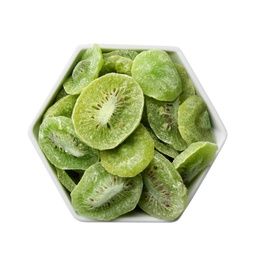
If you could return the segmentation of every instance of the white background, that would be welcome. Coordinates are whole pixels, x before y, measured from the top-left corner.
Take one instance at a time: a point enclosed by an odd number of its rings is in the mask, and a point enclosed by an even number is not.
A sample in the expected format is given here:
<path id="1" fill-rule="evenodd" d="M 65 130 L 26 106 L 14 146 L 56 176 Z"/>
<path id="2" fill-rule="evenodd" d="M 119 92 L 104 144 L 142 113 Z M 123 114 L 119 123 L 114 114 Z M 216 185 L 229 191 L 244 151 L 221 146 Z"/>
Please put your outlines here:
<path id="1" fill-rule="evenodd" d="M 260 80 L 260 18 L 258 1 L 168 1 L 164 0 L 156 1 L 101 1 L 28 1 L 4 1 L 0 2 L 0 78 L 1 138 L 0 142 L 1 160 L 0 198 L 1 202 L 0 229 L 0 259 L 187 259 L 260 259 L 259 247 L 260 219 L 259 201 L 260 197 L 259 186 L 260 179 L 259 160 L 260 131 L 259 126 Z M 177 46 L 182 50 L 223 121 L 228 131 L 228 139 L 221 152 L 191 203 L 179 221 L 172 223 L 82 223 L 72 217 L 29 139 L 27 132 L 30 124 L 77 46 L 84 43 L 135 44 Z"/>

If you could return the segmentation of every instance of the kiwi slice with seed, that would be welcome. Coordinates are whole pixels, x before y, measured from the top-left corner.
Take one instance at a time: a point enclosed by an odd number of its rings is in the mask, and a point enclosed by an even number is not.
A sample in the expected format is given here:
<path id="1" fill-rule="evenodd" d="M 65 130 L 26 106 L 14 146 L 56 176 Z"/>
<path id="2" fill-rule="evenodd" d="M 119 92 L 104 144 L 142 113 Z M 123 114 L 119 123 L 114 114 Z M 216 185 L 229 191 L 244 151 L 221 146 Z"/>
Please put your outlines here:
<path id="1" fill-rule="evenodd" d="M 97 44 L 94 44 L 91 48 L 87 49 L 83 55 L 82 60 L 78 62 L 74 69 L 73 70 L 72 75 L 64 82 L 63 86 L 65 90 L 68 94 L 73 94 L 71 95 L 79 94 L 88 84 L 99 76 L 99 72 L 102 67 L 104 62 L 102 52 L 100 48 Z"/>
<path id="2" fill-rule="evenodd" d="M 131 77 L 126 75 L 114 73 L 109 73 L 91 82 L 82 92 L 77 100 L 73 111 L 72 118 L 76 133 L 85 143 L 94 148 L 101 150 L 111 149 L 114 148 L 125 140 L 138 126 L 141 120 L 144 103 L 144 98 L 143 93 L 138 83 Z"/>
<path id="3" fill-rule="evenodd" d="M 202 172 L 212 163 L 216 156 L 216 152 L 218 148 L 216 144 L 208 142 L 200 141 L 201 142 L 197 142 L 193 143 L 186 148 L 182 153 L 177 156 L 173 162 L 174 167 L 176 168 L 181 175 L 184 181 L 185 185 L 189 185 L 194 178 L 199 174 Z"/>
<path id="4" fill-rule="evenodd" d="M 154 142 L 153 140 L 144 126 L 141 123 L 136 130 L 122 143 L 113 149 L 108 150 L 104 150 L 100 152 L 101 163 L 106 170 L 112 174 L 117 175 L 123 177 L 132 177 L 138 174 L 144 170 L 149 164 L 153 158 L 154 154 Z"/>
<path id="5" fill-rule="evenodd" d="M 212 129 L 209 115 L 206 104 L 200 96 L 196 95 L 192 95 L 185 100 L 179 107 L 178 114 L 178 128 L 180 133 L 182 137 L 187 143 L 189 145 L 194 142 L 202 141 L 206 141 L 215 143 L 215 138 Z"/>
<path id="6" fill-rule="evenodd" d="M 154 145 L 156 149 L 156 150 L 165 155 L 171 158 L 174 158 L 179 155 L 179 152 L 175 150 L 172 146 L 172 145 L 162 142 L 154 133 L 152 129 L 148 127 L 146 127 L 147 130 L 154 141 Z"/>
<path id="7" fill-rule="evenodd" d="M 151 128 L 159 139 L 164 142 L 171 145 L 175 150 L 180 151 L 184 150 L 188 146 L 182 137 L 179 132 L 178 125 L 178 114 L 179 102 L 177 98 L 174 102 L 166 101 L 162 101 L 156 100 L 150 97 L 145 97 L 146 103 L 147 117 Z"/>
<path id="8" fill-rule="evenodd" d="M 146 169 L 142 172 L 143 184 L 143 189 L 142 194 L 140 200 L 138 204 L 141 209 L 153 217 L 165 220 L 173 220 L 177 219 L 184 210 L 187 204 L 187 190 L 183 182 L 181 177 L 170 161 L 161 154 L 156 151 L 153 160 Z"/>
<path id="9" fill-rule="evenodd" d="M 131 178 L 124 178 L 110 174 L 103 168 L 100 162 L 98 162 L 87 169 L 80 181 L 71 194 L 71 199 L 74 209 L 81 215 L 92 219 L 109 221 L 114 219 L 133 210 L 136 206 L 140 198 L 143 185 L 141 174 Z"/>
<path id="10" fill-rule="evenodd" d="M 73 109 L 76 101 L 78 97 L 78 95 L 67 95 L 61 98 L 57 101 L 50 107 L 48 109 L 45 113 L 44 115 L 44 119 L 48 117 L 59 116 L 65 116 L 70 118 L 72 114 Z"/>
<path id="11" fill-rule="evenodd" d="M 97 150 L 90 147 L 78 139 L 73 126 L 71 119 L 67 117 L 61 116 L 56 117 L 49 117 L 43 120 L 42 124 L 40 126 L 38 140 L 41 148 L 47 158 L 52 164 L 58 168 L 63 169 L 79 169 L 84 170 L 99 160 L 99 155 Z"/>

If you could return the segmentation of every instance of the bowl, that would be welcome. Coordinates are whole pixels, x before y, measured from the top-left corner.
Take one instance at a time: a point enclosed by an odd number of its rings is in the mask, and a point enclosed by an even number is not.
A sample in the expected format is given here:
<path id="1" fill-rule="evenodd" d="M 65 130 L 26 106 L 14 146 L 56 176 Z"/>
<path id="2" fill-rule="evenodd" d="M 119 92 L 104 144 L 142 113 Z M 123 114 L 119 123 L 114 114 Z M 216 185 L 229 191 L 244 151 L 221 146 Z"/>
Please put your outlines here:
<path id="1" fill-rule="evenodd" d="M 33 120 L 29 128 L 29 136 L 31 141 L 42 161 L 59 192 L 72 215 L 78 220 L 89 222 L 98 220 L 90 219 L 80 215 L 74 210 L 71 204 L 70 195 L 57 178 L 54 167 L 46 158 L 40 148 L 38 141 L 38 134 L 40 125 L 44 114 L 47 109 L 55 100 L 56 96 L 63 87 L 63 83 L 69 76 L 85 50 L 91 47 L 93 44 L 79 45 L 72 55 L 57 81 Z M 227 137 L 227 132 L 223 123 L 217 112 L 206 93 L 192 69 L 184 55 L 178 47 L 166 46 L 135 45 L 119 45 L 99 44 L 99 45 L 103 52 L 106 52 L 120 49 L 135 50 L 139 51 L 151 49 L 160 49 L 166 51 L 174 62 L 181 64 L 186 68 L 187 72 L 195 87 L 197 95 L 202 97 L 207 105 L 211 120 L 213 129 L 218 147 L 217 155 L 219 154 L 224 144 Z M 165 220 L 157 219 L 148 215 L 140 210 L 135 210 L 112 221 L 121 222 L 165 222 Z M 188 188 L 188 206 L 209 171 L 214 162 L 197 177 Z"/>

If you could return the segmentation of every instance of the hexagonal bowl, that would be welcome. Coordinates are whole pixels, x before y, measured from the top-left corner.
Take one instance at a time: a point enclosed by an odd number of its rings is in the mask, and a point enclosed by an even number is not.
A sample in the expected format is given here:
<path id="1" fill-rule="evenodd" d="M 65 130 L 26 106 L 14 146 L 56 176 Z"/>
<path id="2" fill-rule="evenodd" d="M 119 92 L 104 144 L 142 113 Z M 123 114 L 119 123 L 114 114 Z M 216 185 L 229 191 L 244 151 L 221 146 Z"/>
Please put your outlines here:
<path id="1" fill-rule="evenodd" d="M 98 220 L 89 219 L 78 214 L 72 207 L 69 194 L 59 181 L 56 176 L 54 167 L 46 158 L 39 146 L 38 141 L 38 134 L 43 115 L 49 106 L 52 105 L 57 95 L 62 88 L 65 80 L 72 72 L 73 69 L 79 60 L 84 51 L 92 46 L 92 44 L 87 44 L 78 46 L 72 55 L 56 83 L 39 110 L 31 124 L 28 133 L 31 141 L 61 195 L 70 212 L 77 220 L 84 221 L 96 221 Z M 103 52 L 106 52 L 119 49 L 124 49 L 141 51 L 151 49 L 160 49 L 166 51 L 174 62 L 182 64 L 186 69 L 195 86 L 197 95 L 201 96 L 204 100 L 206 102 L 211 119 L 213 129 L 218 147 L 217 155 L 218 155 L 226 140 L 227 136 L 227 132 L 222 121 L 196 76 L 184 55 L 180 49 L 176 47 L 166 46 L 120 45 L 99 44 Z M 164 222 L 166 221 L 154 218 L 139 210 L 135 210 L 112 221 L 131 222 Z M 195 179 L 189 187 L 188 192 L 188 204 L 189 204 L 212 166 L 212 164 Z"/>

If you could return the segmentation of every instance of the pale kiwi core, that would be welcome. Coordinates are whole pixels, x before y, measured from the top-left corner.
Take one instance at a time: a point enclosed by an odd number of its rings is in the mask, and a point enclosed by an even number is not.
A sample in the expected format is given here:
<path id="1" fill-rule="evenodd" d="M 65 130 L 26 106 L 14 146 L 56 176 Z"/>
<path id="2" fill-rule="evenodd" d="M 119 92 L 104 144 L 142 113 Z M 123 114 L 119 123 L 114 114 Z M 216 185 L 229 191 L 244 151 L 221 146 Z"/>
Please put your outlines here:
<path id="1" fill-rule="evenodd" d="M 111 199 L 123 190 L 124 184 L 123 182 L 121 183 L 110 188 L 110 187 L 102 193 L 98 200 L 95 200 L 91 203 L 93 207 L 97 208 L 100 207 Z"/>
<path id="2" fill-rule="evenodd" d="M 117 97 L 115 96 L 110 96 L 109 100 L 107 100 L 107 102 L 103 104 L 102 108 L 99 111 L 97 118 L 101 125 L 107 125 L 111 117 L 115 111 L 117 102 Z"/>

